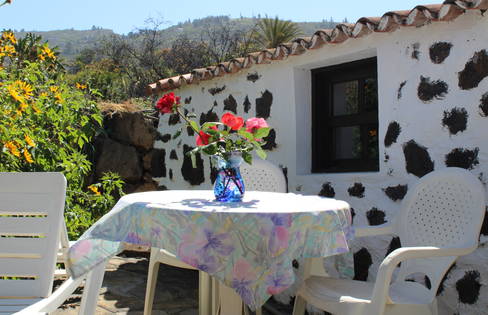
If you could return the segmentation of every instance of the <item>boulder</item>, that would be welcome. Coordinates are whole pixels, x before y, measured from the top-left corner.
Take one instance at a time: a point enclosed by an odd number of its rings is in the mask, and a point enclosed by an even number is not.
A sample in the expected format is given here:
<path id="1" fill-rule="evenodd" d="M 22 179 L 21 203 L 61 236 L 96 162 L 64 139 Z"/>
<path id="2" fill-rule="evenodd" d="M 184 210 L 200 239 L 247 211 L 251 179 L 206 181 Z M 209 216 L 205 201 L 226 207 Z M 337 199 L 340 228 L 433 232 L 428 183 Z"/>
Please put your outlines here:
<path id="1" fill-rule="evenodd" d="M 145 118 L 142 112 L 125 112 L 121 113 L 118 113 L 110 117 L 106 117 L 105 124 L 105 128 L 109 133 L 110 137 L 116 140 L 139 147 L 145 150 L 150 150 L 153 146 L 157 134 L 153 124 L 152 120 Z"/>
<path id="2" fill-rule="evenodd" d="M 118 173 L 125 182 L 136 182 L 141 179 L 143 172 L 136 149 L 133 147 L 122 144 L 107 138 L 103 140 L 100 146 L 101 150 L 96 166 L 96 173 L 97 177 L 101 177 L 103 173 L 109 171 Z"/>

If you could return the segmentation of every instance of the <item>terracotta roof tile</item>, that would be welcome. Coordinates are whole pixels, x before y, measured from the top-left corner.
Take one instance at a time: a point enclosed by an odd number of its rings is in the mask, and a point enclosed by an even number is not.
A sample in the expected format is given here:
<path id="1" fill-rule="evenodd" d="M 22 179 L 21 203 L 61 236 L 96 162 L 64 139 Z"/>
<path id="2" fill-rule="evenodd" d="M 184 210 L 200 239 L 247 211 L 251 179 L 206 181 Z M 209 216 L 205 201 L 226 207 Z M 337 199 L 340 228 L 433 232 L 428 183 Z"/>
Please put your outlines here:
<path id="1" fill-rule="evenodd" d="M 395 11 L 387 12 L 380 17 L 362 17 L 353 24 L 339 23 L 335 28 L 318 30 L 310 37 L 300 37 L 289 43 L 283 43 L 274 48 L 251 53 L 243 57 L 230 60 L 211 67 L 195 69 L 190 73 L 160 80 L 147 86 L 147 93 L 152 94 L 174 89 L 187 84 L 235 73 L 243 69 L 251 67 L 255 64 L 266 64 L 276 60 L 282 60 L 295 55 L 300 55 L 311 49 L 317 49 L 330 44 L 339 44 L 350 39 L 363 37 L 375 32 L 393 32 L 402 27 L 419 27 L 433 22 L 454 20 L 468 10 L 488 10 L 488 0 L 446 0 L 442 4 L 418 5 L 411 10 Z"/>

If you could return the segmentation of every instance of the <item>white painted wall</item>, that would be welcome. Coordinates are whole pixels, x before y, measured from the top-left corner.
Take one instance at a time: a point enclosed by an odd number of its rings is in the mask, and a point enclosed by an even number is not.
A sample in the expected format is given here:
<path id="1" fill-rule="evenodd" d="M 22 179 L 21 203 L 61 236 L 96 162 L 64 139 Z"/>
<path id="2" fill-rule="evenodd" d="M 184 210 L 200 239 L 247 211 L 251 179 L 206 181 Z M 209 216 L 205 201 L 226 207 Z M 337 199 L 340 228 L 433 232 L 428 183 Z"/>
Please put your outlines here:
<path id="1" fill-rule="evenodd" d="M 386 197 L 382 189 L 400 184 L 413 185 L 419 178 L 406 172 L 402 144 L 412 139 L 426 147 L 437 169 L 444 167 L 445 155 L 455 148 L 479 149 L 479 164 L 471 171 L 484 181 L 488 174 L 488 118 L 480 116 L 478 107 L 482 95 L 488 91 L 488 77 L 477 88 L 467 91 L 459 90 L 457 74 L 477 50 L 488 49 L 488 17 L 484 17 L 478 12 L 469 12 L 452 22 L 438 22 L 419 28 L 404 28 L 392 33 L 376 33 L 360 39 L 354 39 L 338 45 L 331 45 L 280 61 L 265 65 L 256 65 L 239 73 L 187 86 L 174 92 L 183 98 L 192 96 L 191 104 L 184 106 L 190 110 L 194 109 L 199 118 L 201 112 L 207 112 L 217 101 L 217 107 L 213 109 L 220 117 L 223 112 L 223 102 L 230 94 L 237 100 L 239 116 L 250 117 L 255 116 L 255 101 L 266 89 L 274 95 L 269 124 L 276 129 L 278 147 L 268 154 L 270 161 L 288 168 L 289 191 L 316 195 L 324 182 L 330 182 L 336 193 L 335 198 L 348 201 L 356 212 L 354 225 L 368 225 L 365 212 L 374 207 L 386 212 L 386 221 L 392 221 L 400 207 L 400 202 L 395 202 Z M 378 57 L 379 111 L 379 136 L 380 172 L 332 174 L 314 174 L 310 173 L 311 163 L 311 80 L 310 69 L 376 56 Z M 477 252 L 459 260 L 445 283 L 446 287 L 440 298 L 441 314 L 488 314 L 488 251 L 483 243 Z M 182 147 L 176 140 L 165 143 L 158 141 L 156 147 L 166 149 L 166 167 L 173 170 L 174 178 L 157 178 L 160 184 L 172 189 L 211 189 L 209 159 L 205 159 L 205 185 L 191 186 L 181 177 Z M 421 75 L 435 80 L 441 79 L 449 85 L 449 92 L 443 100 L 436 100 L 426 104 L 417 98 L 417 89 Z M 479 282 L 482 286 L 476 304 L 459 303 L 456 282 L 472 269 L 480 273 Z M 391 237 L 384 237 L 366 241 L 356 240 L 353 247 L 354 251 L 365 246 L 373 257 L 373 264 L 370 268 L 369 281 L 373 281 L 379 264 L 384 257 Z M 455 107 L 464 107 L 469 113 L 467 130 L 452 136 L 441 124 L 443 113 Z M 429 46 L 438 41 L 452 42 L 451 55 L 441 64 L 433 64 L 429 57 Z M 398 121 L 402 129 L 395 145 L 385 149 L 383 142 L 388 125 L 392 121 Z M 362 183 L 366 189 L 364 198 L 350 197 L 346 190 L 356 182 Z M 168 127 L 168 115 L 164 115 L 160 121 L 159 130 L 161 134 L 174 133 L 178 126 Z M 418 60 L 410 58 L 413 43 L 419 43 L 420 56 Z M 252 105 L 249 114 L 244 114 L 242 103 L 247 95 Z M 246 79 L 247 74 L 256 72 L 262 77 L 254 83 Z M 226 86 L 222 93 L 212 96 L 208 88 Z M 402 91 L 403 96 L 399 101 L 396 96 L 401 81 L 407 81 Z M 195 147 L 195 139 L 184 135 L 182 142 Z M 169 160 L 171 149 L 176 149 L 179 160 Z M 383 158 L 385 153 L 391 156 L 386 163 Z M 487 236 L 481 236 L 482 243 L 488 240 Z"/>

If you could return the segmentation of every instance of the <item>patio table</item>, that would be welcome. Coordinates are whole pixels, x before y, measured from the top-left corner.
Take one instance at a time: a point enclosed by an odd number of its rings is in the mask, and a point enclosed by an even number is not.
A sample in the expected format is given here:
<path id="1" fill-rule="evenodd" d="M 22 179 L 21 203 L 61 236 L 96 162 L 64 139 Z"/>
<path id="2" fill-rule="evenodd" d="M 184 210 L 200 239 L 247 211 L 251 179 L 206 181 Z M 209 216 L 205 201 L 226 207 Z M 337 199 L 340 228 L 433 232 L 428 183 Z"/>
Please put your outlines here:
<path id="1" fill-rule="evenodd" d="M 191 190 L 175 190 L 129 194 L 121 198 L 111 211 L 104 216 L 89 229 L 81 237 L 68 251 L 69 270 L 76 277 L 107 261 L 110 257 L 122 251 L 124 242 L 134 244 L 163 248 L 184 262 L 206 272 L 234 290 L 251 309 L 261 306 L 271 295 L 279 293 L 292 285 L 295 280 L 291 261 L 296 258 L 324 257 L 349 252 L 347 241 L 353 238 L 349 203 L 334 199 L 288 193 L 256 192 L 247 192 L 242 202 L 224 203 L 214 201 L 213 191 Z"/>

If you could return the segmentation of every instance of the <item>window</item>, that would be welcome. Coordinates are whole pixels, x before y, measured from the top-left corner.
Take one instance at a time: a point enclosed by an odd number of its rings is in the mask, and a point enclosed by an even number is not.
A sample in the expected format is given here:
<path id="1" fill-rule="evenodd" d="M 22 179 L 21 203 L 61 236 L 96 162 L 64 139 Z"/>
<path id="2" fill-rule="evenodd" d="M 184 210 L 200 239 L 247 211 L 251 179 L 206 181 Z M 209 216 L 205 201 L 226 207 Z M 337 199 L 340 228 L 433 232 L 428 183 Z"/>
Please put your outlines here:
<path id="1" fill-rule="evenodd" d="M 312 70 L 312 172 L 346 172 L 379 171 L 378 127 L 377 58 L 371 58 L 363 60 Z"/>

